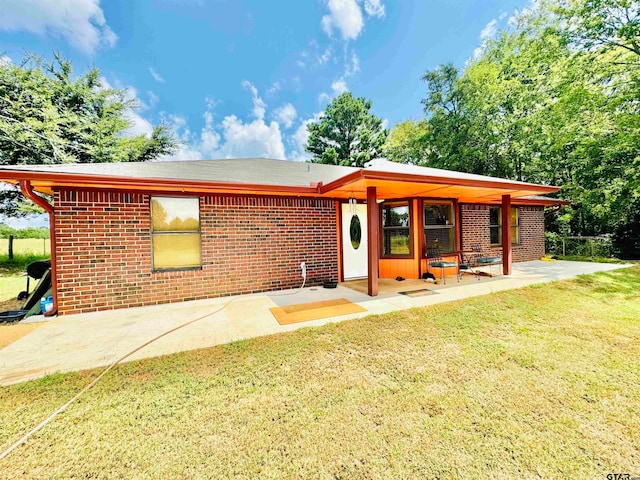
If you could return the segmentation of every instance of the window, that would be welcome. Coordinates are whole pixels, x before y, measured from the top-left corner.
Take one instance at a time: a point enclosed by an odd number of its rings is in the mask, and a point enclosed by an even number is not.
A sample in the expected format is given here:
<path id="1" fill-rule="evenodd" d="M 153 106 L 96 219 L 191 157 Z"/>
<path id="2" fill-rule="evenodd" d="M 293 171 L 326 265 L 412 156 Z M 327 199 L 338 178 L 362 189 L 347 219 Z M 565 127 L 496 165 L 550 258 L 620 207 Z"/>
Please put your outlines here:
<path id="1" fill-rule="evenodd" d="M 411 249 L 410 232 L 410 210 L 408 202 L 397 202 L 382 205 L 382 209 L 383 252 L 383 256 L 401 256 L 410 257 L 412 253 Z"/>
<path id="2" fill-rule="evenodd" d="M 425 245 L 430 245 L 437 243 L 440 247 L 442 253 L 451 253 L 455 251 L 455 217 L 452 203 L 434 204 L 430 204 L 424 203 L 424 223 Z"/>
<path id="3" fill-rule="evenodd" d="M 490 207 L 490 242 L 492 246 L 502 246 L 502 222 L 501 207 Z M 512 244 L 516 244 L 519 243 L 519 222 L 518 207 L 511 207 L 511 216 L 510 214 L 511 224 L 510 226 L 511 230 Z"/>
<path id="4" fill-rule="evenodd" d="M 201 267 L 201 251 L 199 205 L 199 197 L 151 197 L 151 224 L 153 263 L 153 270 L 166 270 L 196 268 Z"/>

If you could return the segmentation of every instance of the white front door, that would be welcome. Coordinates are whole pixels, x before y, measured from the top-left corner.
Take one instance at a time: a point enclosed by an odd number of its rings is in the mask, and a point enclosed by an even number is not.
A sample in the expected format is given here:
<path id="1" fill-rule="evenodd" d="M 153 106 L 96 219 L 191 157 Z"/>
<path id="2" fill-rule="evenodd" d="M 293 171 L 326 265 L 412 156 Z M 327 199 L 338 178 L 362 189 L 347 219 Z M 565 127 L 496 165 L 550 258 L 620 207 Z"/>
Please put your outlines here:
<path id="1" fill-rule="evenodd" d="M 352 212 L 349 204 L 342 204 L 342 238 L 343 260 L 344 280 L 367 277 L 368 273 L 367 211 L 366 204 L 357 204 L 355 216 Z"/>

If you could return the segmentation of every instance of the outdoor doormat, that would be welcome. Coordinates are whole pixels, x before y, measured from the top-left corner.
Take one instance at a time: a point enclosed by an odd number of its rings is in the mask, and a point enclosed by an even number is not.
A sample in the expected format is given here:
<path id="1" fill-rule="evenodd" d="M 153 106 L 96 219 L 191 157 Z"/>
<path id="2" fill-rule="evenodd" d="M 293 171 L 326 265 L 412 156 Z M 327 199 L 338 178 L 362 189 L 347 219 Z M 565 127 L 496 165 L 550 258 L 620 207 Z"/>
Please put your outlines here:
<path id="1" fill-rule="evenodd" d="M 344 299 L 336 299 L 331 300 L 284 306 L 282 307 L 273 307 L 269 309 L 277 320 L 279 324 L 284 325 L 345 315 L 355 313 L 366 312 L 367 310 L 359 305 Z"/>
<path id="2" fill-rule="evenodd" d="M 411 297 L 418 297 L 432 294 L 437 293 L 429 289 L 416 289 L 418 290 L 407 291 L 397 292 L 400 294 L 405 295 Z"/>

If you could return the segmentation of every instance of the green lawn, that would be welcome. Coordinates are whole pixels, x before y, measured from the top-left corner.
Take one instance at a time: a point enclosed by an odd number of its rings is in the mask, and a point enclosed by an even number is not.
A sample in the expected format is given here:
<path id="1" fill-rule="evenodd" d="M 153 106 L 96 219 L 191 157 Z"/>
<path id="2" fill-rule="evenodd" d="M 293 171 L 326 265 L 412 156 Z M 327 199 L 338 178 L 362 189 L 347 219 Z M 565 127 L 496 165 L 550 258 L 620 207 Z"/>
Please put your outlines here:
<path id="1" fill-rule="evenodd" d="M 16 298 L 19 292 L 25 290 L 26 286 L 26 276 L 22 275 L 4 275 L 0 277 L 0 301 Z M 37 282 L 31 279 L 30 289 L 32 292 Z"/>
<path id="2" fill-rule="evenodd" d="M 41 239 L 28 238 L 24 239 L 14 239 L 13 247 L 15 254 L 34 254 L 42 256 L 48 256 L 50 253 L 50 239 Z M 8 246 L 9 240 L 5 238 L 0 238 L 0 255 L 8 255 Z"/>
<path id="3" fill-rule="evenodd" d="M 376 316 L 133 363 L 120 366 L 78 402 L 0 464 L 0 475 L 9 478 L 489 478 L 606 478 L 607 473 L 620 472 L 640 477 L 640 265 L 636 267 L 424 308 Z M 99 371 L 60 375 L 0 390 L 0 442 L 2 450 L 87 384 Z"/>

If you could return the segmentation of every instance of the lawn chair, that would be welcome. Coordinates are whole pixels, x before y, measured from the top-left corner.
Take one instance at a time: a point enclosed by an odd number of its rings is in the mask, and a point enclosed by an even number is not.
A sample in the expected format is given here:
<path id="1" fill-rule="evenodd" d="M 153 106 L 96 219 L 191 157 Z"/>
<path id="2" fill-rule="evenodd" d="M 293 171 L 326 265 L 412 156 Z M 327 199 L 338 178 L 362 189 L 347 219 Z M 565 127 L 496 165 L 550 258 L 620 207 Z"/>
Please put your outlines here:
<path id="1" fill-rule="evenodd" d="M 483 256 L 481 244 L 471 244 L 471 250 L 465 251 L 460 252 L 461 257 L 460 266 L 460 277 L 464 273 L 468 273 L 473 274 L 478 281 L 480 280 L 480 276 L 476 266 L 475 259 Z"/>
<path id="2" fill-rule="evenodd" d="M 494 265 L 502 265 L 502 256 L 498 256 L 485 253 L 482 248 L 481 244 L 472 244 L 472 249 L 473 255 L 471 264 L 477 275 L 487 274 L 478 270 L 479 268 L 484 267 L 489 267 L 488 277 L 494 277 L 492 270 Z"/>
<path id="3" fill-rule="evenodd" d="M 441 250 L 438 244 L 434 244 L 427 247 L 427 271 L 430 273 L 431 268 L 439 268 L 441 272 L 440 276 L 442 279 L 444 284 L 446 284 L 445 268 L 456 268 L 456 273 L 457 281 L 460 282 L 460 270 L 459 261 L 448 261 L 443 259 Z"/>

